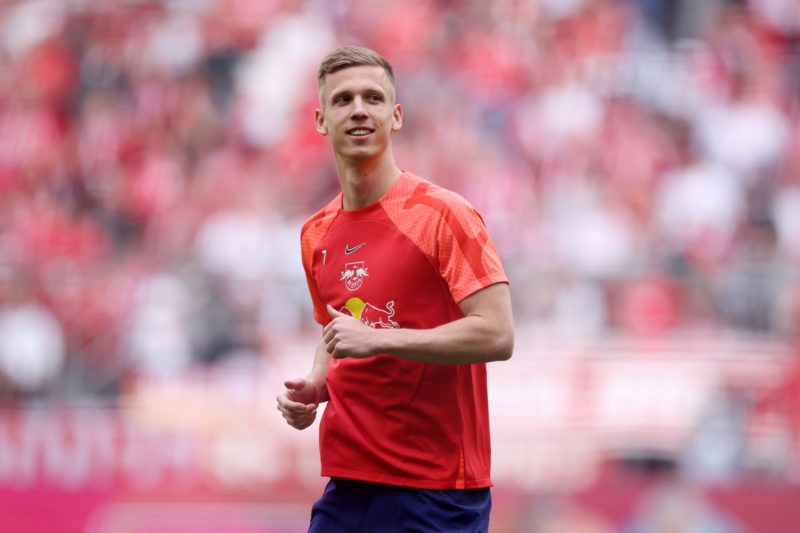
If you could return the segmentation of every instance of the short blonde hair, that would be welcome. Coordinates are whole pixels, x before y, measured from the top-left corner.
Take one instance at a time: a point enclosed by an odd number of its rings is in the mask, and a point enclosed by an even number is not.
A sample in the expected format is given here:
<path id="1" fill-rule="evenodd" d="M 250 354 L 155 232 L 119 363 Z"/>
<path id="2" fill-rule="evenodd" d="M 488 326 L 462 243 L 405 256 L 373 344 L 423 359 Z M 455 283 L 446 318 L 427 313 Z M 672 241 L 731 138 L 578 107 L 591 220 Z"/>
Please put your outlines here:
<path id="1" fill-rule="evenodd" d="M 393 69 L 390 63 L 378 53 L 368 48 L 353 46 L 346 46 L 334 50 L 324 57 L 319 67 L 317 79 L 318 83 L 318 88 L 322 89 L 326 76 L 335 72 L 349 67 L 360 66 L 378 66 L 384 69 L 393 89 L 395 89 L 395 81 Z"/>

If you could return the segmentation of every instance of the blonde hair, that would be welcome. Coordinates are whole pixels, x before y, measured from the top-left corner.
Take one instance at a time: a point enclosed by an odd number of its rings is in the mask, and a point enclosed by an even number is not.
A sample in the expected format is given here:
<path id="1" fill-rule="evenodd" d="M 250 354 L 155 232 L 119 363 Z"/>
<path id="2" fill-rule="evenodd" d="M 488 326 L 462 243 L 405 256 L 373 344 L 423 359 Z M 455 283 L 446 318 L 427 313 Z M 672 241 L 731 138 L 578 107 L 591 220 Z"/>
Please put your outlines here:
<path id="1" fill-rule="evenodd" d="M 378 66 L 384 69 L 393 89 L 395 89 L 395 81 L 393 69 L 390 63 L 384 58 L 376 52 L 368 48 L 353 46 L 346 46 L 334 50 L 326 55 L 319 66 L 317 79 L 319 90 L 323 87 L 326 76 L 335 72 L 349 67 L 360 66 Z"/>

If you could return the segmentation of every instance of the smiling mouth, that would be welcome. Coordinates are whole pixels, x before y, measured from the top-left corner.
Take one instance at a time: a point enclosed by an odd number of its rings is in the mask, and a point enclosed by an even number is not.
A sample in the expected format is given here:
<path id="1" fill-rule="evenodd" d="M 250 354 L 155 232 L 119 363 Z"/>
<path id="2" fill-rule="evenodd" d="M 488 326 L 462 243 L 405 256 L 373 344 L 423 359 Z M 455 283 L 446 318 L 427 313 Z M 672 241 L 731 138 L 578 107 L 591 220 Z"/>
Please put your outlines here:
<path id="1" fill-rule="evenodd" d="M 349 136 L 362 137 L 371 134 L 373 130 L 367 128 L 359 127 L 360 128 L 354 128 L 346 131 Z"/>

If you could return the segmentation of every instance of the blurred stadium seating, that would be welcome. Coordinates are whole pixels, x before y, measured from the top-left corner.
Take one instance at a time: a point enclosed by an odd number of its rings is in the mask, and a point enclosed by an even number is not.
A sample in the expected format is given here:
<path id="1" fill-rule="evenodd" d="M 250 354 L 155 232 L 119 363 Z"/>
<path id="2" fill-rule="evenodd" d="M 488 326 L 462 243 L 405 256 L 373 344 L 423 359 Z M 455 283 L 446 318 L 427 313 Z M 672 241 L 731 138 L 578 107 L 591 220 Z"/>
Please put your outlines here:
<path id="1" fill-rule="evenodd" d="M 313 129 L 317 63 L 329 49 L 346 43 L 373 47 L 394 63 L 405 119 L 394 148 L 401 166 L 462 193 L 483 213 L 511 278 L 519 339 L 513 360 L 490 367 L 496 490 L 493 533 L 696 533 L 795 533 L 800 530 L 800 126 L 800 3 L 796 0 L 408 0 L 5 0 L 0 6 L 0 530 L 18 532 L 304 532 L 308 508 L 320 489 L 315 432 L 288 429 L 273 408 L 282 378 L 305 374 L 318 330 L 312 321 L 299 254 L 299 225 L 338 190 L 327 141 Z"/>

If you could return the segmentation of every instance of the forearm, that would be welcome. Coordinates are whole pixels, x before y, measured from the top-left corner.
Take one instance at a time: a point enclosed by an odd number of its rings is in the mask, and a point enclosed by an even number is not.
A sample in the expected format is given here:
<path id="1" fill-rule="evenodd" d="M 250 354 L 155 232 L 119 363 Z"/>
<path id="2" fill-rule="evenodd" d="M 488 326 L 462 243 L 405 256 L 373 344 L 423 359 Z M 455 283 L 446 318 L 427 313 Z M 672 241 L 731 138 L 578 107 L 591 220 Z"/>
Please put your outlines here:
<path id="1" fill-rule="evenodd" d="M 329 312 L 333 318 L 323 329 L 323 342 L 322 349 L 335 358 L 351 357 L 360 358 L 381 354 L 388 354 L 414 361 L 445 365 L 468 364 L 510 359 L 513 350 L 514 332 L 510 300 L 507 285 L 498 283 L 468 296 L 459 305 L 464 314 L 463 318 L 429 329 L 412 329 L 400 328 L 372 329 L 350 316 L 346 316 L 329 306 Z"/>
<path id="2" fill-rule="evenodd" d="M 486 318 L 478 316 L 468 316 L 435 328 L 423 330 L 405 329 L 392 329 L 382 330 L 376 339 L 379 343 L 377 351 L 410 360 L 427 363 L 447 365 L 467 364 L 506 360 L 510 358 L 513 350 L 513 329 L 490 323 Z"/>
<path id="3" fill-rule="evenodd" d="M 329 398 L 326 382 L 326 377 L 331 357 L 331 355 L 326 351 L 324 342 L 320 342 L 316 348 L 312 368 L 306 379 L 316 387 L 317 391 L 317 403 L 327 402 Z"/>

